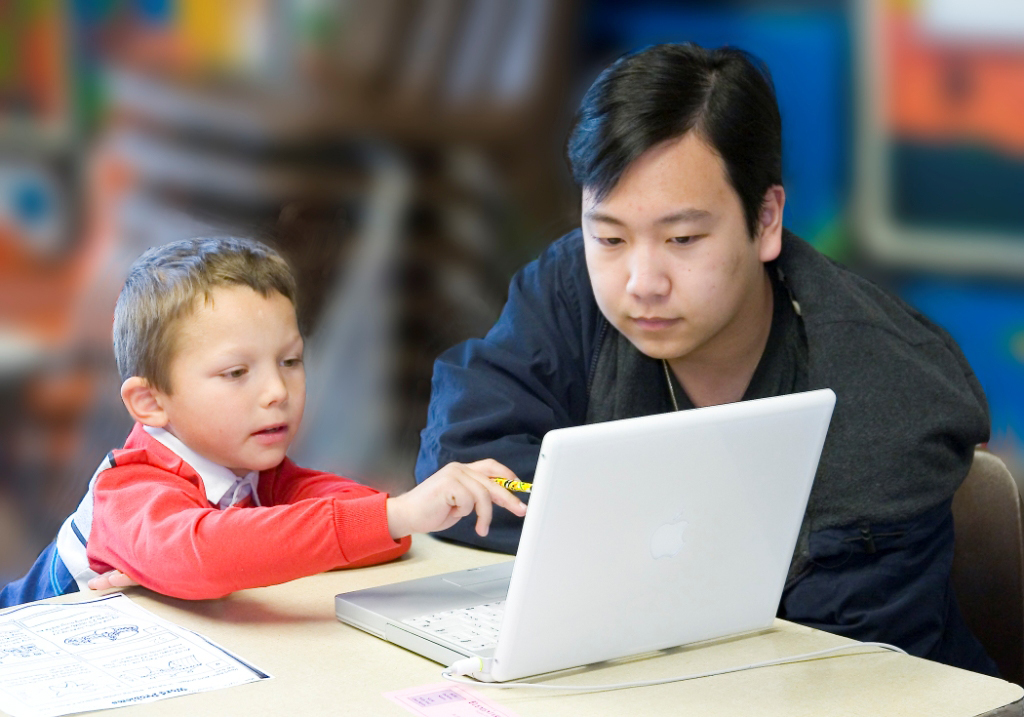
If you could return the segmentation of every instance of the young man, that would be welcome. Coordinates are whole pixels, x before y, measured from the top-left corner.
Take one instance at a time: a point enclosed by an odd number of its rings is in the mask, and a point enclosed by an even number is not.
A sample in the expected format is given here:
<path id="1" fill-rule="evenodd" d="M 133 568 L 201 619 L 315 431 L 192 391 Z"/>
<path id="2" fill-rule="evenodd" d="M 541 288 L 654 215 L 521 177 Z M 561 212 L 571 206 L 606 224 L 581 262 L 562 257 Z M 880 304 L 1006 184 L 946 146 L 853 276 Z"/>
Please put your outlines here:
<path id="1" fill-rule="evenodd" d="M 469 341 L 446 352 L 435 365 L 432 400 L 417 467 L 419 481 L 448 461 L 494 458 L 528 481 L 533 474 L 542 435 L 554 428 L 830 387 L 837 393 L 837 403 L 780 608 L 781 617 L 859 639 L 888 641 L 921 656 L 993 674 L 994 666 L 962 621 L 949 584 L 953 547 L 951 497 L 969 470 L 975 445 L 989 437 L 987 405 L 979 383 L 949 335 L 904 303 L 833 263 L 783 228 L 785 194 L 781 181 L 781 124 L 769 73 L 738 49 L 707 51 L 692 45 L 663 45 L 621 59 L 603 72 L 585 96 L 569 141 L 568 157 L 582 194 L 582 229 L 561 238 L 514 278 L 502 317 L 484 339 Z M 486 540 L 474 535 L 465 521 L 441 533 L 448 538 L 510 553 L 516 549 L 522 519 L 500 511 Z"/>
<path id="2" fill-rule="evenodd" d="M 137 583 L 163 594 L 188 599 L 216 598 L 241 589 L 273 584 L 343 566 L 354 567 L 394 559 L 409 549 L 409 533 L 443 529 L 474 510 L 480 517 L 475 529 L 486 535 L 493 501 L 522 515 L 526 507 L 489 477 L 512 474 L 493 461 L 468 465 L 450 464 L 406 494 L 393 498 L 343 477 L 295 466 L 285 455 L 302 419 L 305 400 L 303 341 L 296 321 L 294 281 L 284 260 L 258 242 L 222 237 L 178 242 L 148 250 L 133 266 L 115 308 L 113 336 L 123 402 L 137 423 L 123 449 L 110 452 L 94 474 L 82 504 L 64 523 L 55 541 L 42 553 L 28 575 L 0 590 L 0 607 L 85 589 Z"/>

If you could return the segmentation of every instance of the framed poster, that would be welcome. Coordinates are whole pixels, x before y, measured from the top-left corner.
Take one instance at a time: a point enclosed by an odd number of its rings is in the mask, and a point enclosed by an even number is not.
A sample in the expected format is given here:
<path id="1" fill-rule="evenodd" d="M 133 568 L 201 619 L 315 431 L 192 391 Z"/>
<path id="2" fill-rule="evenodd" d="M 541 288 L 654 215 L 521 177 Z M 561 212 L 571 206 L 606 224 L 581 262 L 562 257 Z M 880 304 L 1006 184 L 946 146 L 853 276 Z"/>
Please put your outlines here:
<path id="1" fill-rule="evenodd" d="M 907 267 L 1024 276 L 1024 4 L 1017 0 L 867 0 L 859 5 L 858 62 L 857 202 L 855 219 L 866 248 L 880 261 Z"/>

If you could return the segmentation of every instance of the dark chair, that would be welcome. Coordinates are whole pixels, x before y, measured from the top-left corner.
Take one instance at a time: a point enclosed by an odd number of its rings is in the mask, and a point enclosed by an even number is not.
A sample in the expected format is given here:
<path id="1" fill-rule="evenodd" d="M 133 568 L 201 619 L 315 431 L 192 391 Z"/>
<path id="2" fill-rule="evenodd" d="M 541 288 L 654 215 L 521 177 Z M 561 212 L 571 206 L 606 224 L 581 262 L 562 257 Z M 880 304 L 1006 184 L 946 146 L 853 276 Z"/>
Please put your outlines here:
<path id="1" fill-rule="evenodd" d="M 959 605 L 967 623 L 998 666 L 1003 678 L 1024 685 L 1024 520 L 1024 507 L 1017 485 L 1003 462 L 992 454 L 978 449 L 970 473 L 954 496 L 953 507 L 956 534 L 952 581 Z"/>

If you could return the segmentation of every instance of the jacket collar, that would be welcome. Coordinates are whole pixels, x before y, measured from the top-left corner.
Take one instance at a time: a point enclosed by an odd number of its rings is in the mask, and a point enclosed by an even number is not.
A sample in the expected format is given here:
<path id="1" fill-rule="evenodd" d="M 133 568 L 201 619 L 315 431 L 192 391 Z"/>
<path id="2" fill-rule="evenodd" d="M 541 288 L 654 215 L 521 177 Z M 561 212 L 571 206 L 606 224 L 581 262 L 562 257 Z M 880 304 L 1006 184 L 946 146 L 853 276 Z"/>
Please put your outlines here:
<path id="1" fill-rule="evenodd" d="M 202 480 L 208 501 L 215 506 L 226 507 L 251 494 L 254 501 L 258 503 L 256 492 L 258 477 L 258 471 L 251 471 L 243 477 L 238 477 L 229 469 L 205 458 L 188 447 L 172 434 L 163 428 L 143 426 L 146 433 L 170 450 L 195 470 Z M 227 505 L 220 506 L 225 499 L 229 501 Z"/>

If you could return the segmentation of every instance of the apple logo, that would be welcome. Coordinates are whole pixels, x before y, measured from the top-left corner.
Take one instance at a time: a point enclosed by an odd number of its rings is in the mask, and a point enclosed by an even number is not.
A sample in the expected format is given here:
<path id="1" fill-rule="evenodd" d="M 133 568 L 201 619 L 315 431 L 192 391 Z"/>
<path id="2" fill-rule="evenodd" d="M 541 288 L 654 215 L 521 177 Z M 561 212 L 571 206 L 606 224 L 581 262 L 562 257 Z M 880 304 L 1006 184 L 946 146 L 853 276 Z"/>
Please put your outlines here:
<path id="1" fill-rule="evenodd" d="M 681 511 L 670 522 L 661 525 L 656 528 L 652 536 L 650 546 L 651 554 L 654 559 L 676 556 L 682 549 L 684 544 L 683 534 L 688 524 L 683 518 Z"/>

